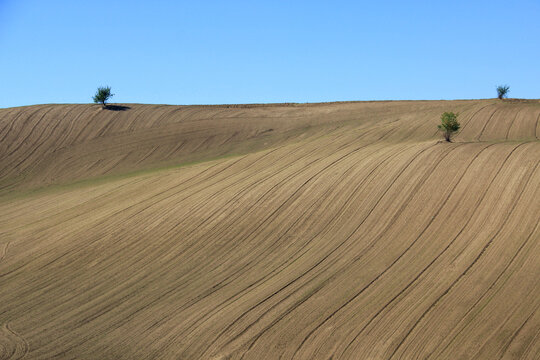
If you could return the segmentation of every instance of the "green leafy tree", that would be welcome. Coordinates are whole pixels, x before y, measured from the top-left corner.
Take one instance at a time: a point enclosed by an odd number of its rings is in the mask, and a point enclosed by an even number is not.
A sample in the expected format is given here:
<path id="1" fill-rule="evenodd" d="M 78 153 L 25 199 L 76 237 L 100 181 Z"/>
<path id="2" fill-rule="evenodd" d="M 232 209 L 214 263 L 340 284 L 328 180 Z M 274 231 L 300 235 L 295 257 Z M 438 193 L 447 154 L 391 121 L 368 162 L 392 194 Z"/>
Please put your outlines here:
<path id="1" fill-rule="evenodd" d="M 93 101 L 97 104 L 98 103 L 102 104 L 102 107 L 105 108 L 107 107 L 107 102 L 114 94 L 111 93 L 111 89 L 108 85 L 107 87 L 98 87 L 96 93 L 93 97 Z"/>
<path id="2" fill-rule="evenodd" d="M 510 89 L 508 85 L 501 85 L 496 88 L 497 92 L 498 98 L 502 100 L 503 98 L 507 97 L 509 90 Z"/>
<path id="3" fill-rule="evenodd" d="M 460 125 L 457 120 L 458 114 L 451 112 L 444 112 L 441 117 L 441 124 L 437 126 L 442 133 L 446 141 L 451 142 L 452 135 L 460 129 Z"/>

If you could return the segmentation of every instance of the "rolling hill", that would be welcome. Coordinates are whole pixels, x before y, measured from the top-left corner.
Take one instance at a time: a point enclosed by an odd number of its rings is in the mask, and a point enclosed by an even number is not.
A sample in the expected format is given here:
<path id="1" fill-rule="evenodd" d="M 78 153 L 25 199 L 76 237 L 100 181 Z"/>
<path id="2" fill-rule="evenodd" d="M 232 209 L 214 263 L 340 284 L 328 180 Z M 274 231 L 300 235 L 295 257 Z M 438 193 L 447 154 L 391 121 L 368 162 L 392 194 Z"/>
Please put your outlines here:
<path id="1" fill-rule="evenodd" d="M 351 102 L 308 104 L 189 106 L 117 104 L 107 110 L 87 104 L 56 104 L 0 109 L 0 359 L 540 359 L 540 100 L 484 100 Z M 443 111 L 458 111 L 462 128 L 453 143 L 442 142 L 436 126 Z"/>

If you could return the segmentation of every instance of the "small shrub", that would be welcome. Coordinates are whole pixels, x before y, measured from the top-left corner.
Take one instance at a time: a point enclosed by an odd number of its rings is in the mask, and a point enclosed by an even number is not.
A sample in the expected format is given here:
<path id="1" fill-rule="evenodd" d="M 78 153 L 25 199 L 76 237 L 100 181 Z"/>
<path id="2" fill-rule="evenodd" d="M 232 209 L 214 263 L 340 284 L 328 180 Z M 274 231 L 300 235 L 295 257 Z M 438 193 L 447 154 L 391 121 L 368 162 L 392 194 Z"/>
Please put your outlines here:
<path id="1" fill-rule="evenodd" d="M 108 85 L 107 87 L 98 87 L 96 93 L 93 97 L 94 104 L 95 103 L 101 103 L 103 108 L 106 108 L 107 106 L 106 102 L 113 96 L 115 95 L 111 93 L 111 89 Z"/>
<path id="2" fill-rule="evenodd" d="M 446 141 L 451 142 L 452 135 L 460 129 L 460 125 L 457 120 L 458 114 L 451 112 L 444 112 L 441 116 L 441 123 L 442 124 L 438 125 L 439 130 L 443 132 L 443 135 Z"/>
<path id="3" fill-rule="evenodd" d="M 498 98 L 502 100 L 504 98 L 506 98 L 510 88 L 509 87 L 508 85 L 500 85 L 496 87 Z"/>

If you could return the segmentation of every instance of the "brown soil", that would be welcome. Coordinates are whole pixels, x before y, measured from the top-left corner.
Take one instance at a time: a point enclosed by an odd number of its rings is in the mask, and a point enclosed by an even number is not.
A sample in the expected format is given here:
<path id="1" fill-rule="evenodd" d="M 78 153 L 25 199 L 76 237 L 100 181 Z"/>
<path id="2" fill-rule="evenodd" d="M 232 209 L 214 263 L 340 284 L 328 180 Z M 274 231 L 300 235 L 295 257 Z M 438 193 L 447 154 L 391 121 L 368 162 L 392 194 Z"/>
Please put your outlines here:
<path id="1" fill-rule="evenodd" d="M 417 101 L 201 106 L 117 104 L 107 111 L 96 105 L 41 105 L 0 110 L 0 359 L 336 359 L 540 359 L 540 101 L 503 101 L 491 100 Z M 442 142 L 436 126 L 443 111 L 458 111 L 462 129 L 453 143 Z"/>

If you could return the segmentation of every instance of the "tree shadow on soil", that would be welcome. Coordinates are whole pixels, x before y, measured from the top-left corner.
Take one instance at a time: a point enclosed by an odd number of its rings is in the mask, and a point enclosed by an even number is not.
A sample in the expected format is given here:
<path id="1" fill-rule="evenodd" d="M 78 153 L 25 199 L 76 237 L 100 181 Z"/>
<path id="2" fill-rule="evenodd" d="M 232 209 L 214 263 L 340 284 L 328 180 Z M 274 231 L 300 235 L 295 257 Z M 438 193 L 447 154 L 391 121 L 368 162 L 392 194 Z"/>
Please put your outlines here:
<path id="1" fill-rule="evenodd" d="M 108 104 L 104 109 L 106 110 L 115 111 L 125 111 L 130 109 L 130 107 L 129 106 L 117 105 L 112 105 Z"/>

